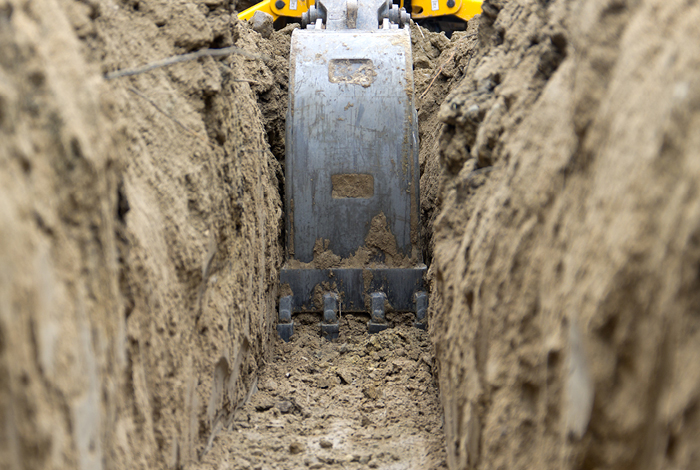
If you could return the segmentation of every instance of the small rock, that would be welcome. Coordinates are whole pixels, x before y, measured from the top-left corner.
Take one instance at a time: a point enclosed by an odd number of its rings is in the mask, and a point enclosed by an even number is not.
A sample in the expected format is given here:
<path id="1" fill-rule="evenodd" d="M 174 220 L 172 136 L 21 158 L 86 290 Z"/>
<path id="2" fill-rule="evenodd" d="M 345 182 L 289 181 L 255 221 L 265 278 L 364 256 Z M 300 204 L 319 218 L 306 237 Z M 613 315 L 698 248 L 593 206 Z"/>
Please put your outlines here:
<path id="1" fill-rule="evenodd" d="M 309 465 L 309 469 L 315 470 L 318 469 L 323 468 L 323 463 L 319 462 L 316 462 Z"/>
<path id="2" fill-rule="evenodd" d="M 281 413 L 286 414 L 287 414 L 293 411 L 294 407 L 294 405 L 289 401 L 285 400 L 285 401 L 278 402 L 275 406 L 278 408 Z"/>
<path id="3" fill-rule="evenodd" d="M 317 387 L 323 389 L 327 389 L 335 385 L 339 382 L 340 382 L 339 377 L 335 376 L 335 377 L 324 376 L 317 379 L 316 384 Z"/>
<path id="4" fill-rule="evenodd" d="M 378 464 L 375 462 L 373 461 L 369 463 L 368 467 L 371 468 L 378 468 Z"/>
<path id="5" fill-rule="evenodd" d="M 358 461 L 361 465 L 367 465 L 371 459 L 371 455 L 364 455 L 360 457 Z"/>
<path id="6" fill-rule="evenodd" d="M 270 379 L 266 380 L 263 386 L 264 388 L 265 389 L 269 391 L 273 391 L 277 390 L 278 386 L 276 382 L 274 381 L 275 380 Z"/>
<path id="7" fill-rule="evenodd" d="M 373 423 L 371 421 L 367 416 L 365 416 L 363 415 L 361 419 L 361 425 L 362 427 L 366 427 Z"/>
<path id="8" fill-rule="evenodd" d="M 257 32 L 264 38 L 269 39 L 273 32 L 274 31 L 273 26 L 274 19 L 271 15 L 265 12 L 257 10 L 251 19 L 251 23 L 253 30 Z"/>
<path id="9" fill-rule="evenodd" d="M 367 398 L 374 400 L 378 399 L 380 395 L 380 392 L 377 387 L 370 385 L 371 386 L 367 386 L 363 387 L 362 392 Z"/>
<path id="10" fill-rule="evenodd" d="M 351 374 L 346 370 L 340 370 L 336 372 L 336 373 L 340 379 L 342 384 L 344 385 L 351 384 L 353 379 Z"/>
<path id="11" fill-rule="evenodd" d="M 292 442 L 289 447 L 289 452 L 294 455 L 299 454 L 305 451 L 305 446 L 301 443 L 297 441 Z"/>
<path id="12" fill-rule="evenodd" d="M 323 448 L 330 448 L 333 446 L 332 442 L 326 439 L 322 438 L 319 442 L 320 446 Z"/>
<path id="13" fill-rule="evenodd" d="M 348 344 L 346 343 L 345 343 L 340 346 L 339 351 L 342 354 L 347 353 L 349 350 Z"/>
<path id="14" fill-rule="evenodd" d="M 262 412 L 266 411 L 270 409 L 274 406 L 272 401 L 265 400 L 261 400 L 259 403 L 255 404 L 254 409 L 258 412 Z"/>

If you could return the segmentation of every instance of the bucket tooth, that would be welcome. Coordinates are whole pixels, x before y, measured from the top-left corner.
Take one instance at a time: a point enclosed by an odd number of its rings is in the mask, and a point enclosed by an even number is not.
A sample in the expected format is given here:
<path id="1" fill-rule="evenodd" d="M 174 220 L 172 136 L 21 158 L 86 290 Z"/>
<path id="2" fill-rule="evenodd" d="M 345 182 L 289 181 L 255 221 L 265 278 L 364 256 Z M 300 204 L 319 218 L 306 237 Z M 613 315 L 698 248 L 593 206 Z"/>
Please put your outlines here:
<path id="1" fill-rule="evenodd" d="M 280 299 L 279 308 L 277 330 L 278 334 L 285 342 L 289 342 L 294 330 L 294 323 L 291 318 L 293 296 L 289 295 L 290 296 L 285 296 Z"/>
<path id="2" fill-rule="evenodd" d="M 390 327 L 389 326 L 385 317 L 385 308 L 386 294 L 382 292 L 377 292 L 370 294 L 371 302 L 371 318 L 368 324 L 368 331 L 370 334 L 377 333 Z"/>
<path id="3" fill-rule="evenodd" d="M 321 325 L 322 336 L 328 340 L 332 340 L 337 338 L 339 334 L 338 311 L 338 298 L 337 294 L 330 292 L 323 294 L 323 321 Z"/>
<path id="4" fill-rule="evenodd" d="M 424 291 L 420 291 L 415 294 L 415 306 L 416 320 L 414 323 L 414 327 L 424 330 L 426 329 L 426 319 L 428 303 L 428 294 Z"/>

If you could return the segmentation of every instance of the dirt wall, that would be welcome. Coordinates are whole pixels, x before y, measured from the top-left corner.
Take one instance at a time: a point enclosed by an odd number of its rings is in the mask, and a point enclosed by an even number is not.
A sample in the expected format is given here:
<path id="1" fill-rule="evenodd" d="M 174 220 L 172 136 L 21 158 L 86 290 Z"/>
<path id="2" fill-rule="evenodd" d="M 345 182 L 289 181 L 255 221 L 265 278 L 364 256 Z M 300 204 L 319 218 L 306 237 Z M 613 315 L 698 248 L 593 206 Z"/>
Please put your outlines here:
<path id="1" fill-rule="evenodd" d="M 700 83 L 696 77 L 700 59 L 700 7 L 695 3 L 605 0 L 536 2 L 487 0 L 478 30 L 477 56 L 470 62 L 465 78 L 441 107 L 440 118 L 445 123 L 440 140 L 441 160 L 445 172 L 442 210 L 436 222 L 431 331 L 437 348 L 450 468 L 697 468 L 700 433 L 700 315 L 699 296 L 700 178 Z"/>
<path id="2" fill-rule="evenodd" d="M 229 424 L 233 411 L 245 395 L 273 331 L 280 233 L 281 202 L 278 191 L 281 169 L 266 140 L 273 119 L 264 119 L 257 102 L 261 94 L 281 88 L 274 70 L 288 62 L 282 51 L 289 35 L 276 33 L 268 42 L 236 21 L 229 2 L 89 1 L 13 0 L 0 3 L 0 269 L 0 468 L 176 468 L 200 458 L 217 432 Z M 238 56 L 185 62 L 143 74 L 106 81 L 102 74 L 205 48 L 220 48 L 233 44 L 268 58 L 264 61 Z"/>

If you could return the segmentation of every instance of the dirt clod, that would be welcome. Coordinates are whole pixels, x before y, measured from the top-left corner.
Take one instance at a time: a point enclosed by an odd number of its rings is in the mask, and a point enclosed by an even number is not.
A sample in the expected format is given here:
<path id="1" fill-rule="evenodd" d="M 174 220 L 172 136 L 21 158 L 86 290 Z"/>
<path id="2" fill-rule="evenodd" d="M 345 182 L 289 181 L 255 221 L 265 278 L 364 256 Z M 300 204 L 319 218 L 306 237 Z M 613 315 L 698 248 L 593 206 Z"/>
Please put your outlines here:
<path id="1" fill-rule="evenodd" d="M 333 447 L 333 443 L 330 441 L 326 439 L 322 438 L 319 442 L 320 447 L 326 449 L 332 448 Z"/>
<path id="2" fill-rule="evenodd" d="M 305 452 L 306 448 L 304 444 L 300 442 L 296 441 L 295 441 L 290 444 L 289 448 L 289 452 L 293 455 L 300 454 L 300 453 Z"/>

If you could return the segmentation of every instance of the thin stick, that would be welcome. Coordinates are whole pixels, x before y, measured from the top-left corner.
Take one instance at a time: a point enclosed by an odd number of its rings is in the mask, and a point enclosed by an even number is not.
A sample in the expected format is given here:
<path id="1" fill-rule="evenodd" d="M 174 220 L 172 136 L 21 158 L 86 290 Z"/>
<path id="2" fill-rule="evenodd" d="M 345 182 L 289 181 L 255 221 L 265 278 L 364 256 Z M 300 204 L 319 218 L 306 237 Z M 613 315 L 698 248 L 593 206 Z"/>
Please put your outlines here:
<path id="1" fill-rule="evenodd" d="M 139 67 L 128 69 L 123 69 L 107 73 L 104 77 L 107 80 L 128 76 L 138 75 L 155 69 L 179 63 L 198 59 L 202 57 L 215 57 L 226 56 L 232 54 L 237 54 L 252 59 L 261 60 L 266 62 L 272 59 L 268 57 L 247 52 L 235 46 L 218 49 L 205 49 L 190 53 L 174 56 Z"/>
<path id="2" fill-rule="evenodd" d="M 452 60 L 455 54 L 455 50 L 454 49 L 452 53 L 450 56 L 445 62 L 441 64 L 437 71 L 435 75 L 426 89 L 421 95 L 418 99 L 423 99 L 435 81 L 442 71 L 446 63 Z"/>
<path id="3" fill-rule="evenodd" d="M 208 140 L 186 126 L 174 117 L 168 113 L 158 106 L 155 102 L 145 95 L 138 90 L 130 87 L 128 90 L 138 96 L 150 103 L 155 109 L 170 119 L 179 126 L 187 132 L 191 134 L 206 143 L 209 143 Z"/>
<path id="4" fill-rule="evenodd" d="M 233 82 L 240 82 L 252 84 L 261 86 L 262 84 L 256 81 L 247 79 L 232 79 Z"/>

